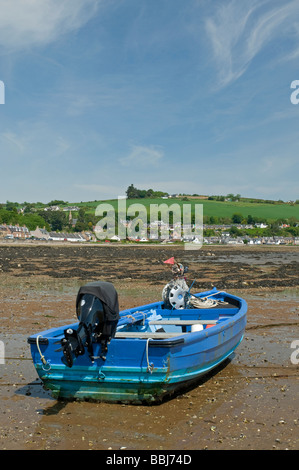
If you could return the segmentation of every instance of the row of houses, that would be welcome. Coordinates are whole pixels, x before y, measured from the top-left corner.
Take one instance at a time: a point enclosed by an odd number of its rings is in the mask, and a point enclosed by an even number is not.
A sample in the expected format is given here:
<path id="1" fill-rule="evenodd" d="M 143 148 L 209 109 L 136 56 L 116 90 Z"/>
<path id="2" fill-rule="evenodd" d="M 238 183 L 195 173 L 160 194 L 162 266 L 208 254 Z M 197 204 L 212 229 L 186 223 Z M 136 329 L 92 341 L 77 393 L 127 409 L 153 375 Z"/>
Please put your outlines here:
<path id="1" fill-rule="evenodd" d="M 250 229 L 259 228 L 264 229 L 268 227 L 268 224 L 261 222 L 262 223 L 248 224 L 238 224 L 234 223 L 230 224 L 203 224 L 203 230 L 211 229 L 217 232 L 222 232 L 229 231 L 233 227 L 234 227 L 240 230 L 246 230 Z M 182 226 L 181 222 L 171 224 L 162 220 L 154 220 L 150 224 L 144 223 L 142 228 L 149 230 L 156 227 L 161 228 L 167 229 L 171 231 L 174 230 L 181 230 Z M 124 220 L 120 220 L 120 224 L 128 228 L 135 222 Z M 183 224 L 189 229 L 194 229 L 194 224 Z M 291 226 L 288 224 L 282 224 L 278 226 L 283 229 L 284 228 L 288 228 Z M 298 227 L 299 223 L 295 226 Z"/>
<path id="2" fill-rule="evenodd" d="M 32 239 L 38 240 L 61 241 L 67 241 L 84 242 L 89 241 L 95 239 L 93 233 L 89 232 L 72 233 L 62 232 L 48 232 L 45 228 L 41 228 L 37 227 L 35 230 L 31 231 L 25 226 L 0 224 L 0 238 L 7 239 L 17 239 L 21 240 Z"/>
<path id="3" fill-rule="evenodd" d="M 29 229 L 25 226 L 13 225 L 0 224 L 0 238 L 6 238 L 23 239 L 30 238 L 30 233 Z"/>
<path id="4" fill-rule="evenodd" d="M 264 237 L 260 237 L 252 238 L 248 236 L 240 237 L 235 237 L 235 238 L 228 236 L 216 237 L 218 236 L 213 236 L 209 237 L 204 237 L 204 244 L 209 244 L 213 245 L 215 244 L 238 245 L 242 245 L 246 244 L 251 245 L 286 245 L 290 244 L 299 245 L 299 237 L 286 237 L 280 236 Z"/>
<path id="5" fill-rule="evenodd" d="M 53 241 L 63 241 L 80 242 L 84 242 L 94 240 L 95 238 L 92 232 L 77 232 L 73 233 L 65 232 L 55 232 L 53 231 L 49 232 L 44 228 L 42 229 L 38 227 L 35 230 L 30 232 L 31 236 L 36 239 L 42 240 Z"/>
<path id="6" fill-rule="evenodd" d="M 16 239 L 23 240 L 30 239 L 50 241 L 63 241 L 78 242 L 95 241 L 97 240 L 95 232 L 80 232 L 75 233 L 61 232 L 49 232 L 44 228 L 37 227 L 35 230 L 31 231 L 25 226 L 0 224 L 0 239 Z M 299 237 L 282 237 L 284 236 L 258 237 L 252 238 L 247 235 L 240 237 L 232 237 L 227 233 L 224 232 L 218 235 L 206 237 L 203 240 L 204 244 L 224 244 L 231 245 L 240 244 L 259 245 L 263 244 L 272 245 L 281 245 L 292 244 L 299 245 Z M 194 237 L 190 236 L 189 239 L 181 237 L 179 233 L 177 235 L 174 231 L 168 238 L 169 240 L 176 241 L 192 241 Z M 150 240 L 153 241 L 162 241 L 162 236 L 154 236 L 150 237 L 141 237 L 139 241 L 145 242 Z M 116 234 L 110 239 L 113 241 L 121 241 Z M 137 236 L 133 239 L 138 240 Z"/>
<path id="7" fill-rule="evenodd" d="M 75 206 L 71 206 L 61 207 L 57 205 L 51 205 L 53 206 L 48 206 L 43 209 L 44 211 L 48 211 L 53 212 L 62 210 L 62 211 L 66 212 L 79 211 L 79 207 Z"/>

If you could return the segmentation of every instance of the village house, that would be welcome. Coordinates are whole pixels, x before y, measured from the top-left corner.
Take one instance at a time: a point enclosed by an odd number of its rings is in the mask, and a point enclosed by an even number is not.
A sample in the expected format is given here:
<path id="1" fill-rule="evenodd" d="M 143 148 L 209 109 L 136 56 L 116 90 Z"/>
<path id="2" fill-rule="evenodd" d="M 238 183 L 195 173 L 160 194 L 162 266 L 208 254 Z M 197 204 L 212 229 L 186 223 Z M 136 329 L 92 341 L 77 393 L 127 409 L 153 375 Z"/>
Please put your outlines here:
<path id="1" fill-rule="evenodd" d="M 45 229 L 45 227 L 41 229 L 42 228 L 36 227 L 36 229 L 35 230 L 30 232 L 30 236 L 39 239 L 44 239 L 48 240 L 49 236 L 49 232 Z"/>
<path id="2" fill-rule="evenodd" d="M 220 243 L 231 245 L 237 245 L 244 244 L 244 240 L 239 237 L 233 238 L 227 237 L 229 238 L 224 238 L 222 242 Z"/>
<path id="3" fill-rule="evenodd" d="M 48 206 L 44 208 L 44 211 L 59 211 L 61 210 L 59 206 L 55 206 L 56 205 L 52 206 Z"/>
<path id="4" fill-rule="evenodd" d="M 19 226 L 19 224 L 13 225 L 2 224 L 1 226 L 0 224 L 0 237 L 2 238 L 10 236 L 15 239 L 26 239 L 30 237 L 30 233 L 29 229 L 25 226 Z"/>
<path id="5" fill-rule="evenodd" d="M 18 223 L 17 225 L 12 226 L 9 226 L 11 232 L 14 238 L 21 239 L 25 239 L 30 237 L 30 233 L 29 229 L 25 226 L 20 227 Z"/>
<path id="6" fill-rule="evenodd" d="M 63 206 L 62 211 L 66 212 L 79 211 L 79 207 L 75 206 L 66 206 L 68 207 L 64 207 Z"/>
<path id="7" fill-rule="evenodd" d="M 261 229 L 266 228 L 269 226 L 267 224 L 263 223 L 257 223 L 256 222 L 255 227 L 259 228 L 263 228 Z"/>
<path id="8" fill-rule="evenodd" d="M 8 235 L 11 235 L 11 233 L 7 225 L 5 224 L 1 224 L 0 227 L 0 238 L 3 238 Z"/>
<path id="9" fill-rule="evenodd" d="M 87 236 L 83 236 L 83 234 L 79 233 L 56 232 L 51 232 L 50 231 L 48 240 L 51 241 L 61 241 L 80 242 L 85 242 L 89 240 L 89 235 Z"/>

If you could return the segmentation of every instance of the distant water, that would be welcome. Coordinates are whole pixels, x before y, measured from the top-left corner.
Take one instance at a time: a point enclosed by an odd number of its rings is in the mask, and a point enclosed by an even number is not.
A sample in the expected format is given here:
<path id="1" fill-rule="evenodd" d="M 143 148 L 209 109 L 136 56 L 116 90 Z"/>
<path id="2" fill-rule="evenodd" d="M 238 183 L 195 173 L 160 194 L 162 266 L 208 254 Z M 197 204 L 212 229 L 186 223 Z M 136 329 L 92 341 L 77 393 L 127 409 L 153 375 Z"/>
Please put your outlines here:
<path id="1" fill-rule="evenodd" d="M 274 253 L 273 251 L 256 253 L 257 252 L 237 252 L 239 253 L 227 252 L 224 256 L 223 252 L 219 255 L 211 249 L 210 255 L 203 253 L 197 255 L 193 252 L 184 256 L 184 261 L 187 262 L 187 261 L 195 263 L 208 262 L 212 264 L 216 263 L 239 263 L 251 265 L 260 265 L 271 264 L 275 265 L 295 263 L 299 263 L 299 253 L 289 252 L 280 252 Z"/>

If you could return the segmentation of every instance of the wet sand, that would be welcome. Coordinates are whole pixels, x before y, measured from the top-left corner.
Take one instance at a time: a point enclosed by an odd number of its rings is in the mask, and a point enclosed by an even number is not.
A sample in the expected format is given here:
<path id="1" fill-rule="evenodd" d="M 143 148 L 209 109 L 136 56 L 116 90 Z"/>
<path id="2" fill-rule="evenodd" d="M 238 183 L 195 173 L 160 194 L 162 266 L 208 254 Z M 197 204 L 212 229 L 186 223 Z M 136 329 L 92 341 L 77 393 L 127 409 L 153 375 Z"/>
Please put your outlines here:
<path id="1" fill-rule="evenodd" d="M 190 252 L 174 247 L 67 246 L 3 244 L 0 248 L 0 339 L 5 345 L 5 364 L 0 364 L 0 449 L 15 450 L 70 450 L 74 449 L 103 450 L 196 450 L 299 449 L 299 365 L 292 363 L 291 358 L 299 360 L 299 347 L 291 349 L 292 342 L 299 339 L 299 316 L 298 247 L 208 247 Z M 75 298 L 80 285 L 96 279 L 110 280 L 118 290 L 121 309 L 161 299 L 162 288 L 170 278 L 170 270 L 162 261 L 172 256 L 189 266 L 189 284 L 195 280 L 193 291 L 209 289 L 214 285 L 245 298 L 248 304 L 248 322 L 244 340 L 237 349 L 233 358 L 195 387 L 159 405 L 149 406 L 57 401 L 43 388 L 32 363 L 27 337 L 42 330 L 71 322 L 75 319 Z"/>

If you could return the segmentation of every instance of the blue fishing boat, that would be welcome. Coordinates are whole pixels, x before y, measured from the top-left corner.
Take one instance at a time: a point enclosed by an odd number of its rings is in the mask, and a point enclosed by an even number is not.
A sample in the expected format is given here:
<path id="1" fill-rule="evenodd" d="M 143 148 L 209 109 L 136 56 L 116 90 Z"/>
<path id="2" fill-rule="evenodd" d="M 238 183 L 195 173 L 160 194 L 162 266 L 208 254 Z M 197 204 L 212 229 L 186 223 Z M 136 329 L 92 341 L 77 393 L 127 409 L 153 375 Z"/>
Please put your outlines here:
<path id="1" fill-rule="evenodd" d="M 32 335 L 28 339 L 35 368 L 46 389 L 50 390 L 53 396 L 58 399 L 69 399 L 132 403 L 159 402 L 165 397 L 196 383 L 199 378 L 211 371 L 230 357 L 243 338 L 246 324 L 247 306 L 245 300 L 215 288 L 209 291 L 192 294 L 183 277 L 184 271 L 179 265 L 180 274 L 163 289 L 162 301 L 119 311 L 118 296 L 113 284 L 102 281 L 89 283 L 79 289 L 76 301 L 76 310 L 78 322 L 61 327 L 54 328 Z"/>

